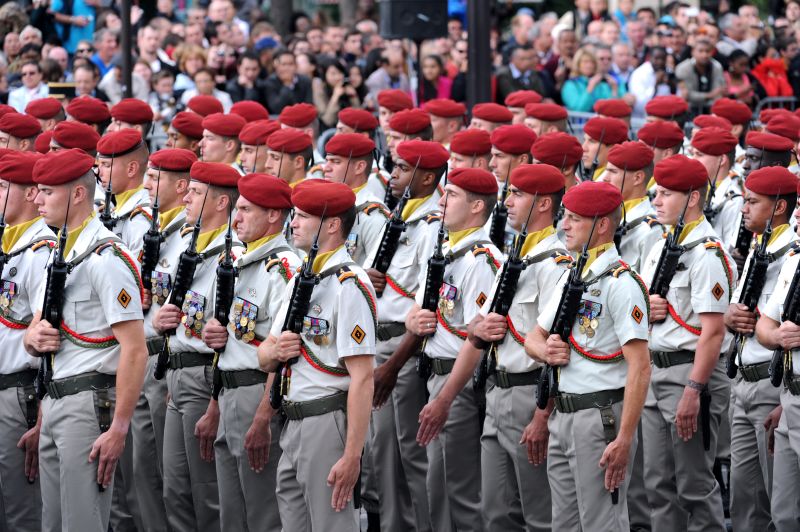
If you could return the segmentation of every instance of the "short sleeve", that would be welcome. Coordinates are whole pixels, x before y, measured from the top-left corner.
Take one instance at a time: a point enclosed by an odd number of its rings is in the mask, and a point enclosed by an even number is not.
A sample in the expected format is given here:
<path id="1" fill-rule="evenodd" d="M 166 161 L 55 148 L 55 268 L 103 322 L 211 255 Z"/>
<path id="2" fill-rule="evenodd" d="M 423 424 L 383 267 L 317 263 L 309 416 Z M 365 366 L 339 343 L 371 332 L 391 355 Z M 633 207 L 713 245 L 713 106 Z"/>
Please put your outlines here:
<path id="1" fill-rule="evenodd" d="M 614 329 L 620 344 L 624 345 L 632 340 L 648 340 L 649 335 L 648 324 L 648 309 L 644 286 L 643 282 L 637 279 L 634 272 L 629 272 L 616 279 L 609 293 L 608 303 L 610 307 Z"/>
<path id="2" fill-rule="evenodd" d="M 735 277 L 722 250 L 718 249 L 702 249 L 698 251 L 698 259 L 691 268 L 691 303 L 693 311 L 698 314 L 705 313 L 726 313 L 731 299 L 731 286 L 735 281 Z"/>
<path id="3" fill-rule="evenodd" d="M 90 273 L 93 287 L 99 299 L 103 314 L 108 324 L 113 325 L 120 322 L 143 319 L 141 296 L 142 285 L 136 264 L 129 251 L 122 246 L 114 244 L 102 251 L 98 257 L 93 257 Z"/>
<path id="4" fill-rule="evenodd" d="M 376 332 L 375 298 L 373 286 L 357 277 L 342 281 L 339 297 L 336 327 L 337 351 L 340 358 L 361 355 L 374 355 L 376 351 Z"/>
<path id="5" fill-rule="evenodd" d="M 461 283 L 464 324 L 469 324 L 475 317 L 486 303 L 489 303 L 491 293 L 490 290 L 497 271 L 487 262 L 494 259 L 491 255 L 482 255 L 475 256 L 475 262 L 469 270 Z"/>

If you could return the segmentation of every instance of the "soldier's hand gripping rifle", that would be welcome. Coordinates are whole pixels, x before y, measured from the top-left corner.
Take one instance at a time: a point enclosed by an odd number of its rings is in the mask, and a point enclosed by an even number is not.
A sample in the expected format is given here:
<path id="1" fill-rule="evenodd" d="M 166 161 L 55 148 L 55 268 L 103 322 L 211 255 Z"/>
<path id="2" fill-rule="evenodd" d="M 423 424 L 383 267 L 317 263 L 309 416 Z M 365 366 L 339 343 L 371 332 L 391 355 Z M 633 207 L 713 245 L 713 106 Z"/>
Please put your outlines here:
<path id="1" fill-rule="evenodd" d="M 225 240 L 225 249 L 223 259 L 216 269 L 216 288 L 214 317 L 224 327 L 228 326 L 230 309 L 233 302 L 236 276 L 237 272 L 233 264 L 232 247 L 232 214 L 233 206 L 229 205 L 228 225 Z M 219 357 L 225 352 L 225 344 L 216 350 L 212 364 L 212 385 L 211 396 L 217 400 L 222 384 L 221 373 L 218 367 Z"/>
<path id="2" fill-rule="evenodd" d="M 781 317 L 781 321 L 790 321 L 796 324 L 800 324 L 800 262 L 794 273 L 786 296 L 784 302 L 783 310 Z M 778 347 L 774 352 L 769 368 L 770 382 L 775 387 L 779 387 L 784 378 L 785 363 L 789 362 L 791 355 L 791 351 Z"/>
<path id="3" fill-rule="evenodd" d="M 304 318 L 308 313 L 314 288 L 319 282 L 319 276 L 314 273 L 313 264 L 319 252 L 319 238 L 325 217 L 327 205 L 323 210 L 318 230 L 312 245 L 295 282 L 281 331 L 289 331 L 299 335 L 302 331 Z M 270 391 L 270 404 L 275 411 L 281 407 L 284 395 L 288 393 L 291 380 L 291 366 L 298 361 L 296 357 L 279 364 Z"/>
<path id="4" fill-rule="evenodd" d="M 584 268 L 589 256 L 588 250 L 597 222 L 597 217 L 595 217 L 588 239 L 584 245 L 581 253 L 569 273 L 567 281 L 563 288 L 556 315 L 550 330 L 551 335 L 555 334 L 560 336 L 563 341 L 567 342 L 578 314 L 581 298 L 585 290 L 585 284 L 582 278 Z M 537 392 L 537 407 L 545 410 L 550 397 L 558 393 L 558 371 L 555 367 L 545 364 L 538 383 Z"/>
<path id="5" fill-rule="evenodd" d="M 112 153 L 107 186 L 105 190 L 104 206 L 102 211 L 100 212 L 99 219 L 107 229 L 113 232 L 115 226 L 118 221 L 111 215 L 113 195 L 112 190 L 112 178 L 114 157 Z"/>
<path id="6" fill-rule="evenodd" d="M 496 204 L 492 216 L 492 220 L 490 228 L 490 239 L 501 252 L 505 252 L 505 238 L 508 215 L 508 209 L 505 204 L 509 190 L 509 182 L 511 170 L 510 165 L 507 173 L 500 198 Z"/>
<path id="7" fill-rule="evenodd" d="M 2 214 L 0 214 L 0 240 L 1 242 L 7 225 L 5 219 L 5 215 L 11 190 L 11 183 L 7 182 L 6 196 L 4 201 L 4 205 Z M 2 247 L 0 247 L 0 279 L 2 279 L 4 268 L 8 259 L 8 255 L 3 251 Z"/>
<path id="8" fill-rule="evenodd" d="M 202 259 L 197 250 L 197 243 L 200 232 L 202 219 L 202 213 L 208 194 L 209 186 L 206 191 L 201 208 L 194 226 L 189 247 L 181 253 L 175 275 L 175 279 L 169 296 L 168 303 L 182 309 L 186 294 L 192 284 L 196 270 Z M 159 381 L 165 377 L 169 363 L 169 337 L 175 334 L 176 329 L 170 329 L 163 332 L 164 343 L 158 357 L 154 372 L 154 378 Z"/>
<path id="9" fill-rule="evenodd" d="M 680 245 L 679 242 L 685 226 L 685 216 L 691 196 L 692 190 L 689 190 L 686 201 L 681 214 L 678 219 L 674 229 L 667 237 L 658 261 L 654 277 L 649 289 L 649 294 L 659 296 L 665 299 L 672 281 L 676 272 L 680 257 L 685 251 L 685 247 Z"/>
<path id="10" fill-rule="evenodd" d="M 160 252 L 160 247 L 164 239 L 159 227 L 159 197 L 160 175 L 161 171 L 159 168 L 157 176 L 156 194 L 151 213 L 152 213 L 150 227 L 143 237 L 143 247 L 141 267 L 141 275 L 144 293 L 150 293 L 152 290 L 152 275 L 158 263 Z"/>
<path id="11" fill-rule="evenodd" d="M 746 274 L 738 303 L 745 305 L 749 312 L 754 312 L 765 285 L 768 267 L 770 263 L 770 257 L 767 251 L 767 246 L 772 235 L 772 220 L 778 203 L 776 199 L 771 216 L 764 231 L 760 245 L 755 249 Z M 727 354 L 726 372 L 728 377 L 732 379 L 736 376 L 738 370 L 736 358 L 743 343 L 744 335 L 737 331 Z"/>

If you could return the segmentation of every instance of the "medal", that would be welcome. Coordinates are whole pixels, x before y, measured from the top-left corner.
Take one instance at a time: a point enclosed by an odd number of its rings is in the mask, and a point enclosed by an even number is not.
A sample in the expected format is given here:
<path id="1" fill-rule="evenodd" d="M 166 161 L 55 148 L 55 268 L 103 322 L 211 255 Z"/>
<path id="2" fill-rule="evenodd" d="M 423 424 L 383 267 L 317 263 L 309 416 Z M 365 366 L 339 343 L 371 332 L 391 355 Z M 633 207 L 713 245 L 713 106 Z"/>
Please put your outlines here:
<path id="1" fill-rule="evenodd" d="M 597 329 L 599 324 L 599 321 L 595 318 L 590 321 L 590 325 L 592 329 Z"/>
<path id="2" fill-rule="evenodd" d="M 594 337 L 595 333 L 594 329 L 587 329 L 586 332 L 587 337 L 591 338 Z"/>

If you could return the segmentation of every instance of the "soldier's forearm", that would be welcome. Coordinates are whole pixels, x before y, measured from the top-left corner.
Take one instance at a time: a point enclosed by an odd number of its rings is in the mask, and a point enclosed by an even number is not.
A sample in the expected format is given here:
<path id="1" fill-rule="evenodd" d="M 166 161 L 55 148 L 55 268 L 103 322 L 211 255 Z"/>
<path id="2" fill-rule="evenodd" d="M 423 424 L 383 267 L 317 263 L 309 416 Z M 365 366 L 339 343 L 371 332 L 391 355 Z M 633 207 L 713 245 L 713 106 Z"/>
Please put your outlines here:
<path id="1" fill-rule="evenodd" d="M 650 380 L 651 370 L 647 342 L 643 340 L 629 342 L 622 348 L 628 367 L 624 396 L 624 401 L 619 430 L 619 434 L 626 438 L 632 439 L 637 427 L 645 401 Z"/>
<path id="2" fill-rule="evenodd" d="M 366 359 L 357 362 L 358 369 L 354 371 L 353 364 L 347 364 L 351 379 L 348 395 L 347 408 L 347 434 L 343 456 L 360 460 L 366 437 L 373 396 L 373 390 L 372 357 L 356 357 Z"/>
<path id="3" fill-rule="evenodd" d="M 265 391 L 257 408 L 254 418 L 257 419 L 261 418 L 264 419 L 272 419 L 272 417 L 276 412 L 272 407 L 269 400 L 270 391 L 277 374 L 273 373 L 269 373 L 266 382 Z"/>
<path id="4" fill-rule="evenodd" d="M 143 341 L 140 346 L 135 343 L 126 345 L 121 342 L 121 351 L 116 379 L 116 401 L 113 424 L 127 432 L 143 383 L 147 360 L 147 350 Z"/>
<path id="5" fill-rule="evenodd" d="M 447 400 L 450 404 L 462 389 L 464 388 L 472 377 L 484 351 L 474 347 L 471 343 L 467 341 L 462 346 L 458 354 L 453 368 L 449 376 L 438 397 Z"/>
<path id="6" fill-rule="evenodd" d="M 725 334 L 725 328 L 722 314 L 701 314 L 701 333 L 697 343 L 693 367 L 689 375 L 689 379 L 703 384 L 708 382 L 713 371 L 719 361 L 723 339 Z"/>
<path id="7" fill-rule="evenodd" d="M 397 371 L 404 366 L 407 361 L 419 351 L 423 340 L 422 338 L 407 332 L 394 352 L 387 361 L 386 364 L 388 364 Z"/>

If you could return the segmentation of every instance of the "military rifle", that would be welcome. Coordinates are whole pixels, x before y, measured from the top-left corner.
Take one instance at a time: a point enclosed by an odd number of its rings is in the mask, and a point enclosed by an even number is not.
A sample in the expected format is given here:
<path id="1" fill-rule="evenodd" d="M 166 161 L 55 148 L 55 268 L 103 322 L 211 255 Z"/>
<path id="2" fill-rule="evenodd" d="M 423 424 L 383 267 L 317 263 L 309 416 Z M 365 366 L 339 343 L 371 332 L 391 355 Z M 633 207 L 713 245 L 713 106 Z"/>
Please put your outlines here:
<path id="1" fill-rule="evenodd" d="M 599 164 L 599 153 L 602 147 L 603 142 L 605 133 L 605 128 L 601 132 L 600 138 L 598 143 L 598 147 L 593 160 L 588 176 L 584 176 L 584 181 L 593 181 L 595 173 Z"/>
<path id="2" fill-rule="evenodd" d="M 233 263 L 232 248 L 232 216 L 233 206 L 232 203 L 229 207 L 228 225 L 225 240 L 225 249 L 223 259 L 216 268 L 216 288 L 214 317 L 224 327 L 228 326 L 230 309 L 233 303 L 235 284 L 237 273 Z M 222 385 L 221 373 L 218 366 L 219 358 L 225 350 L 225 344 L 216 350 L 212 364 L 212 387 L 211 394 L 214 399 L 218 398 Z"/>
<path id="3" fill-rule="evenodd" d="M 114 228 L 117 222 L 113 217 L 111 213 L 113 196 L 112 189 L 112 179 L 114 156 L 112 154 L 107 185 L 105 191 L 104 207 L 99 216 L 99 219 L 108 230 L 113 231 Z"/>
<path id="4" fill-rule="evenodd" d="M 5 216 L 7 208 L 9 198 L 11 190 L 11 182 L 7 182 L 8 186 L 6 190 L 6 196 L 4 202 L 4 207 L 2 212 L 0 215 L 0 242 L 2 242 L 3 235 L 7 225 L 5 220 Z M 1 245 L 0 247 L 0 279 L 2 279 L 2 275 L 8 258 L 8 254 L 4 252 Z"/>
<path id="5" fill-rule="evenodd" d="M 509 190 L 509 183 L 511 168 L 509 163 L 509 168 L 507 172 L 500 199 L 496 204 L 492 216 L 492 220 L 490 228 L 490 240 L 503 252 L 505 252 L 505 238 L 508 215 L 508 210 L 505 204 Z"/>
<path id="6" fill-rule="evenodd" d="M 692 189 L 687 194 L 687 199 L 682 211 L 672 232 L 668 234 L 657 264 L 654 277 L 649 290 L 649 294 L 654 295 L 658 295 L 662 298 L 666 298 L 668 292 L 673 278 L 677 270 L 679 260 L 686 248 L 678 243 L 685 227 L 685 216 L 691 197 Z"/>
<path id="7" fill-rule="evenodd" d="M 790 321 L 796 324 L 800 324 L 800 262 L 794 273 L 787 293 L 784 302 L 783 311 L 781 315 L 781 321 Z M 789 364 L 791 354 L 791 350 L 786 350 L 781 347 L 774 350 L 772 359 L 769 368 L 770 383 L 775 387 L 779 387 L 784 378 L 785 366 Z"/>
<path id="8" fill-rule="evenodd" d="M 157 176 L 156 193 L 151 213 L 151 222 L 150 227 L 143 237 L 144 242 L 142 256 L 141 269 L 143 289 L 146 294 L 152 292 L 152 275 L 158 263 L 160 251 L 160 247 L 164 240 L 164 237 L 159 228 L 159 197 L 160 175 L 161 171 L 159 168 Z"/>

